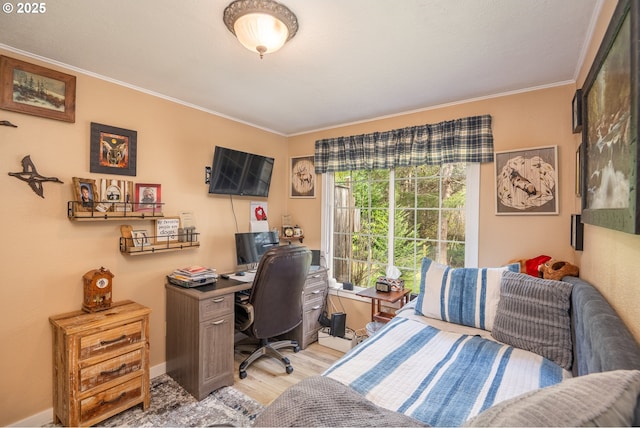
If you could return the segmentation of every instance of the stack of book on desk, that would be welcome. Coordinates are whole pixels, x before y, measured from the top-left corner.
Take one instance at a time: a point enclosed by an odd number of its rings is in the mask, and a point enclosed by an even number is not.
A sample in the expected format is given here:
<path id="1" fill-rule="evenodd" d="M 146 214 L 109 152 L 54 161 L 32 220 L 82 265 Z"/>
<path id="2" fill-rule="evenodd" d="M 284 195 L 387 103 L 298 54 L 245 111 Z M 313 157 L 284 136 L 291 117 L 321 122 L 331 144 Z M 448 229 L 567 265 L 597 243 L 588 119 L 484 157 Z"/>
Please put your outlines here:
<path id="1" fill-rule="evenodd" d="M 203 267 L 204 266 L 191 266 L 174 270 L 174 272 L 167 276 L 168 281 L 173 284 L 185 287 L 197 287 L 209 284 L 215 283 L 218 276 L 215 269 Z"/>

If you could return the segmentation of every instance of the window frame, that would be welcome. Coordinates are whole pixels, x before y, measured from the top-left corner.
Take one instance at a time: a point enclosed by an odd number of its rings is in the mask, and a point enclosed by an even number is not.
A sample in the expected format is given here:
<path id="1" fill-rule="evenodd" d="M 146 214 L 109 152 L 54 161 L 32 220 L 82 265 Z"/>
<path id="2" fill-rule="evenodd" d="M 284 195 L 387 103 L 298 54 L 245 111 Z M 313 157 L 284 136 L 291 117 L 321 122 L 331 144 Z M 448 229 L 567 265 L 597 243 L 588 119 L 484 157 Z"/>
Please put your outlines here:
<path id="1" fill-rule="evenodd" d="M 479 219 L 480 181 L 480 163 L 466 163 L 466 179 L 465 184 L 466 188 L 465 211 L 465 267 L 477 267 L 478 263 L 479 233 Z M 333 271 L 333 235 L 332 231 L 334 216 L 334 188 L 335 182 L 333 173 L 323 173 L 322 178 L 322 187 L 323 191 L 321 197 L 321 250 L 324 255 L 332 283 L 336 283 Z M 390 185 L 390 219 L 393 220 L 395 208 L 394 186 Z M 393 247 L 393 228 L 390 228 L 388 239 L 390 243 L 389 248 L 389 258 L 391 258 Z M 395 180 L 394 171 L 390 171 L 390 184 Z"/>

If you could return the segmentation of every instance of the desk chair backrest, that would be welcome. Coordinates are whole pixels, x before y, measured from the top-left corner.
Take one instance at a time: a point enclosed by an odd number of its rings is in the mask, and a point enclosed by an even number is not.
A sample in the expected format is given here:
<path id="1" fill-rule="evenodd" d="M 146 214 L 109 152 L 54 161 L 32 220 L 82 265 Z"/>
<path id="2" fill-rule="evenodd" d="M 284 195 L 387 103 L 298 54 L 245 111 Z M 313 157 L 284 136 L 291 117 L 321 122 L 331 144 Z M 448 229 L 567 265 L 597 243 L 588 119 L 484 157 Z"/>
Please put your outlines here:
<path id="1" fill-rule="evenodd" d="M 260 260 L 254 280 L 249 301 L 254 307 L 254 322 L 249 328 L 251 335 L 259 339 L 271 338 L 292 330 L 302 322 L 302 315 L 303 311 L 302 296 L 312 257 L 311 251 L 307 247 L 292 245 L 273 247 L 265 253 Z"/>

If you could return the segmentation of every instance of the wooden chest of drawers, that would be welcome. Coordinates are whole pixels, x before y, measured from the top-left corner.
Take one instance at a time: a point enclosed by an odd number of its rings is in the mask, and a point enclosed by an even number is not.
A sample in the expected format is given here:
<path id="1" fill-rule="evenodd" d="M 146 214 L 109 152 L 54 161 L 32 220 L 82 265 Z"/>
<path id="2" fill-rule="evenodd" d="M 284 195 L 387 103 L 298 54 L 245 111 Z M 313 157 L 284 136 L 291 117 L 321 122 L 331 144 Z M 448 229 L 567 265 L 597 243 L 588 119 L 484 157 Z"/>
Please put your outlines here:
<path id="1" fill-rule="evenodd" d="M 142 402 L 144 410 L 149 406 L 149 319 L 150 309 L 131 301 L 115 302 L 109 310 L 92 313 L 77 311 L 50 317 L 53 333 L 53 403 L 54 423 L 61 423 L 67 426 L 90 426 Z"/>

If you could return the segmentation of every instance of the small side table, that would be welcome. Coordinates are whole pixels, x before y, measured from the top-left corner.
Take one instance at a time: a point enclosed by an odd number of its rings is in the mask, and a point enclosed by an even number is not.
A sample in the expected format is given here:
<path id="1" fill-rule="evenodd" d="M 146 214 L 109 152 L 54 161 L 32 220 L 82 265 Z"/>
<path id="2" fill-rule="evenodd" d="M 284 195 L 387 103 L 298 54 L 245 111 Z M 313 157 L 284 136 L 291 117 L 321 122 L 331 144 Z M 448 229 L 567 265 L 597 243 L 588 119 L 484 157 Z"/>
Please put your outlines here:
<path id="1" fill-rule="evenodd" d="M 400 301 L 400 308 L 409 302 L 411 290 L 412 289 L 406 288 L 401 291 L 380 292 L 373 288 L 368 288 L 355 294 L 358 296 L 372 299 L 371 306 L 371 313 L 372 321 L 376 321 L 386 323 L 392 319 L 395 315 L 387 312 L 383 312 L 381 306 L 381 302 L 394 303 Z"/>

